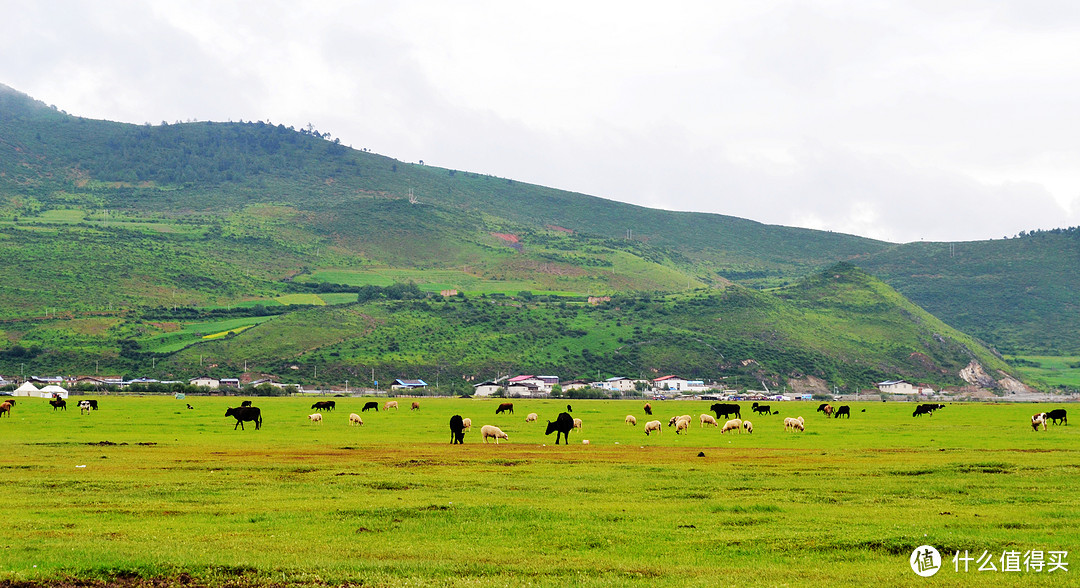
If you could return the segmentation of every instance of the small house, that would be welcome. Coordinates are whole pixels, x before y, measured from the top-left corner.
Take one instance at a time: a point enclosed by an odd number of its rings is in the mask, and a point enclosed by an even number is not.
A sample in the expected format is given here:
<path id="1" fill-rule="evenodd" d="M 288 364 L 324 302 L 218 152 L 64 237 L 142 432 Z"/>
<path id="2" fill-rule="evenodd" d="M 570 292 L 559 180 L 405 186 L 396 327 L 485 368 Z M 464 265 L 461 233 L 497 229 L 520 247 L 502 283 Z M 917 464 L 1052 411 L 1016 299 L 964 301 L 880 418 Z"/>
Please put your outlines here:
<path id="1" fill-rule="evenodd" d="M 504 389 L 498 382 L 489 380 L 474 385 L 474 396 L 481 397 L 491 396 Z"/>
<path id="2" fill-rule="evenodd" d="M 687 390 L 689 386 L 689 381 L 674 375 L 663 376 L 652 381 L 654 389 L 658 390 L 679 391 Z"/>
<path id="3" fill-rule="evenodd" d="M 214 378 L 207 376 L 200 376 L 189 381 L 189 385 L 199 387 L 215 389 L 219 388 L 221 383 L 219 379 Z"/>
<path id="4" fill-rule="evenodd" d="M 395 379 L 391 385 L 391 390 L 409 390 L 426 388 L 428 384 L 422 380 L 418 379 Z"/>
<path id="5" fill-rule="evenodd" d="M 923 384 L 912 384 L 903 380 L 895 380 L 893 381 L 886 381 L 877 383 L 876 386 L 879 391 L 885 393 L 899 395 L 931 395 L 935 392 L 930 386 Z"/>
<path id="6" fill-rule="evenodd" d="M 539 396 L 546 393 L 541 387 L 532 382 L 517 382 L 519 383 L 508 384 L 506 388 L 506 394 L 510 397 L 530 397 Z"/>

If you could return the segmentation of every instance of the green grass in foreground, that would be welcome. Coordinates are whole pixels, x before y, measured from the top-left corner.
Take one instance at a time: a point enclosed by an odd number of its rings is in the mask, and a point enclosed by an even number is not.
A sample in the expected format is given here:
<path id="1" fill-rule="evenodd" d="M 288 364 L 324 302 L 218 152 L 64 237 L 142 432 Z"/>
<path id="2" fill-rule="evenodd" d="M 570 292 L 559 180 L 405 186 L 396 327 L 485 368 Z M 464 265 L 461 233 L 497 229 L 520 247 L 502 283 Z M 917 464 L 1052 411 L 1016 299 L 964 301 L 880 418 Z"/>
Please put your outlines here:
<path id="1" fill-rule="evenodd" d="M 1074 550 L 1080 543 L 1075 487 L 1080 480 L 1079 426 L 1057 426 L 1035 433 L 1027 423 L 1030 414 L 1051 406 L 950 404 L 932 417 L 911 418 L 912 404 L 856 403 L 850 420 L 825 419 L 810 402 L 779 404 L 780 416 L 754 416 L 755 434 L 726 434 L 696 426 L 710 402 L 653 402 L 657 420 L 684 413 L 695 416 L 693 431 L 677 436 L 667 426 L 659 437 L 642 434 L 645 417 L 639 401 L 573 401 L 574 414 L 585 422 L 566 447 L 543 435 L 544 422 L 564 409 L 565 401 L 515 400 L 516 414 L 494 416 L 495 400 L 420 399 L 421 408 L 364 413 L 365 427 L 349 427 L 346 417 L 367 399 L 342 398 L 320 426 L 307 420 L 313 398 L 255 399 L 265 416 L 262 430 L 235 431 L 224 410 L 241 399 L 213 397 L 163 398 L 100 397 L 100 412 L 53 412 L 43 399 L 20 399 L 10 419 L 0 420 L 0 498 L 7 508 L 0 536 L 5 555 L 0 583 L 160 577 L 177 584 L 189 574 L 207 585 L 533 585 L 537 586 L 896 585 L 1075 585 L 1075 573 L 953 572 L 952 552 L 1019 550 Z M 933 544 L 946 556 L 942 571 L 930 581 L 913 575 L 907 561 L 913 548 Z M 474 420 L 464 446 L 449 446 L 447 421 L 455 412 Z M 479 428 L 499 424 L 511 439 L 498 445 L 480 443 Z M 808 421 L 805 434 L 784 433 L 782 418 L 801 415 Z M 639 417 L 637 428 L 622 423 L 628 412 Z M 523 422 L 531 410 L 540 414 L 539 423 Z"/>

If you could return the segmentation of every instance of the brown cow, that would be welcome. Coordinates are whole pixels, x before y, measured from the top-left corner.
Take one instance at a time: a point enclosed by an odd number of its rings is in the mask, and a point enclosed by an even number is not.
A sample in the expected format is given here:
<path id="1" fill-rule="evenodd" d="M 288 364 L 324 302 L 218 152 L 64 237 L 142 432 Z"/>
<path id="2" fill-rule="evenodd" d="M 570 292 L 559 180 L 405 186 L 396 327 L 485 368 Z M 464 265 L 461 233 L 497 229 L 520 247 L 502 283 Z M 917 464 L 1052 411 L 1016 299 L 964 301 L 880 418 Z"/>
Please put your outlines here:
<path id="1" fill-rule="evenodd" d="M 514 411 L 513 403 L 501 403 L 497 409 L 495 414 L 499 414 L 503 412 L 508 412 L 512 415 Z"/>
<path id="2" fill-rule="evenodd" d="M 413 401 L 415 402 L 412 402 L 411 410 L 419 410 L 420 408 L 420 406 L 419 402 Z"/>

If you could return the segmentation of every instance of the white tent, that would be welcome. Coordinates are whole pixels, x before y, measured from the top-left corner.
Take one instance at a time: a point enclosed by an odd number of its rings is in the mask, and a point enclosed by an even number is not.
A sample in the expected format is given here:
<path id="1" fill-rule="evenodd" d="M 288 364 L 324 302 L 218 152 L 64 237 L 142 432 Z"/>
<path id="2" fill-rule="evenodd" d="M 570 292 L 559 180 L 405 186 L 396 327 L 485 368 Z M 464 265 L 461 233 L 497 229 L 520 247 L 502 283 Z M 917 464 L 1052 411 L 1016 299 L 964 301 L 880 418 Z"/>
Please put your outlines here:
<path id="1" fill-rule="evenodd" d="M 68 391 L 60 386 L 54 385 L 48 385 L 41 389 L 39 393 L 42 398 L 52 398 L 55 393 L 58 397 L 66 399 L 68 396 Z"/>
<path id="2" fill-rule="evenodd" d="M 14 396 L 34 396 L 38 395 L 39 391 L 31 382 L 26 382 L 18 387 L 13 393 Z"/>

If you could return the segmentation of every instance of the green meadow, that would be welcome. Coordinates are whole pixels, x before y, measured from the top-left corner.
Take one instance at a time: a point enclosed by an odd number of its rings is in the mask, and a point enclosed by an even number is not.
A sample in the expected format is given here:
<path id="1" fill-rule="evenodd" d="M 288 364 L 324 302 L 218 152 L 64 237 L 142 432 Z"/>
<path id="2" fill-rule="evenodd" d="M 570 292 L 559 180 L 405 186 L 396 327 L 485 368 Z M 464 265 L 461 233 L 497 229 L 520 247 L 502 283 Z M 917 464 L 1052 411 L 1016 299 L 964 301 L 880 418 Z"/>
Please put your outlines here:
<path id="1" fill-rule="evenodd" d="M 6 507 L 0 537 L 4 552 L 0 584 L 16 586 L 122 582 L 131 585 L 287 586 L 362 585 L 389 586 L 634 586 L 1075 585 L 1076 570 L 1004 572 L 998 559 L 1007 551 L 1068 551 L 1067 562 L 1080 542 L 1075 488 L 1080 480 L 1080 427 L 1057 425 L 1033 433 L 1029 415 L 1050 405 L 949 404 L 933 416 L 912 417 L 909 403 L 853 402 L 851 419 L 829 419 L 815 412 L 816 403 L 772 403 L 781 415 L 748 416 L 755 432 L 738 434 L 698 427 L 697 416 L 708 411 L 708 401 L 652 401 L 656 420 L 691 413 L 695 426 L 683 436 L 666 426 L 660 435 L 644 436 L 644 401 L 570 401 L 583 426 L 566 446 L 543 434 L 545 422 L 564 410 L 566 401 L 514 399 L 515 414 L 494 415 L 497 399 L 420 399 L 420 410 L 410 411 L 411 398 L 398 398 L 402 409 L 363 412 L 364 427 L 350 427 L 347 418 L 369 398 L 334 398 L 339 406 L 318 425 L 306 418 L 317 398 L 254 398 L 264 417 L 262 429 L 234 430 L 235 420 L 223 414 L 239 397 L 98 397 L 101 409 L 83 416 L 71 398 L 67 412 L 55 411 L 43 399 L 19 398 L 9 418 L 0 419 L 0 499 Z M 907 561 L 914 548 L 933 544 L 944 556 L 941 571 L 930 579 L 916 577 Z M 990 552 L 999 571 L 953 570 L 952 555 L 966 550 L 974 557 Z M 449 446 L 448 419 L 455 413 L 473 419 L 463 446 Z M 478 430 L 489 423 L 508 433 L 508 442 L 483 444 Z M 806 432 L 784 432 L 783 417 L 802 415 Z M 623 423 L 627 413 L 638 417 L 637 427 Z M 539 422 L 525 423 L 528 412 L 539 413 Z"/>
<path id="2" fill-rule="evenodd" d="M 1045 386 L 1050 386 L 1069 389 L 1080 389 L 1080 356 L 1018 356 L 1009 358 L 1009 361 L 1015 361 L 1017 371 L 1029 381 Z"/>
<path id="3" fill-rule="evenodd" d="M 485 294 L 496 293 L 515 294 L 522 291 L 530 291 L 539 295 L 559 295 L 568 296 L 581 295 L 583 292 L 557 291 L 544 289 L 543 285 L 534 280 L 525 279 L 513 280 L 500 280 L 484 279 L 461 270 L 408 269 L 392 268 L 374 268 L 362 270 L 343 270 L 333 269 L 313 272 L 308 281 L 325 282 L 355 286 L 371 285 L 384 287 L 397 283 L 414 282 L 423 292 L 437 292 L 447 289 L 455 289 L 470 294 Z"/>
<path id="4" fill-rule="evenodd" d="M 274 318 L 273 316 L 262 316 L 260 317 L 246 317 L 213 321 L 192 322 L 184 323 L 171 323 L 169 329 L 164 329 L 166 332 L 149 337 L 145 340 L 145 345 L 148 350 L 159 353 L 174 352 L 204 340 L 210 340 L 224 337 L 230 332 L 239 333 L 246 329 Z"/>

